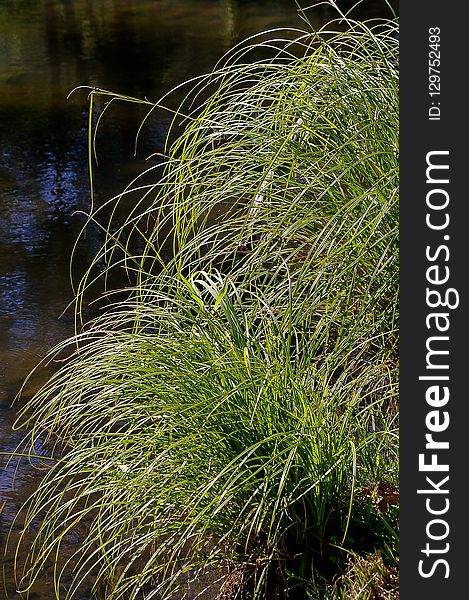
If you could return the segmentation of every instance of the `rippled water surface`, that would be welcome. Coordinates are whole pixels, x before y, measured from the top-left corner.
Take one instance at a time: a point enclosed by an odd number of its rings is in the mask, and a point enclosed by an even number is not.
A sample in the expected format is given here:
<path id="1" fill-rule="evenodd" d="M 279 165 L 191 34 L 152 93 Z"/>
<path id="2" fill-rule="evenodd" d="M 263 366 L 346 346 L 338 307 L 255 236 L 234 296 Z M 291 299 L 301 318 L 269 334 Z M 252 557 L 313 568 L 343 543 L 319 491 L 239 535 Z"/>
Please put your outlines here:
<path id="1" fill-rule="evenodd" d="M 153 100 L 183 80 L 210 70 L 223 53 L 246 36 L 272 27 L 289 26 L 304 28 L 292 0 L 275 1 L 253 0 L 1 0 L 0 5 L 0 439 L 0 532 L 2 549 L 15 514 L 22 501 L 32 492 L 42 472 L 24 460 L 17 469 L 7 465 L 4 457 L 18 445 L 22 435 L 12 429 L 16 408 L 10 405 L 25 377 L 53 344 L 73 334 L 73 311 L 65 308 L 73 298 L 69 270 L 70 251 L 84 221 L 81 212 L 89 209 L 87 150 L 88 107 L 85 91 L 66 96 L 75 86 L 90 85 Z M 169 120 L 160 116 L 147 128 L 137 156 L 133 155 L 135 134 L 143 114 L 137 107 L 117 107 L 108 114 L 98 138 L 99 165 L 96 174 L 98 204 L 118 193 L 133 176 L 148 165 L 143 159 L 151 153 L 161 151 Z M 101 241 L 93 230 L 79 247 L 74 268 L 75 278 L 84 269 Z M 12 577 L 12 553 L 3 558 L 4 586 L 0 584 L 0 595 L 19 599 Z M 47 571 L 30 598 L 45 600 L 53 598 L 50 575 Z M 49 369 L 40 369 L 27 383 L 23 397 L 29 397 L 45 378 Z M 329 17 L 322 9 L 310 17 L 318 24 Z M 13 542 L 21 527 L 20 521 L 13 529 Z"/>

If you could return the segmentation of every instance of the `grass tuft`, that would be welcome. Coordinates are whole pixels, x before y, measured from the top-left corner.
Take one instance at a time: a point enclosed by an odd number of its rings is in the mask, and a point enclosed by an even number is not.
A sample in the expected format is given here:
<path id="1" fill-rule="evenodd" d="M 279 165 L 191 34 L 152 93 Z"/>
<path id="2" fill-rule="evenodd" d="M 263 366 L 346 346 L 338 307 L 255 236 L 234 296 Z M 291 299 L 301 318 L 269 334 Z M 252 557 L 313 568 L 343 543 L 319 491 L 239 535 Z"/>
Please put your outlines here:
<path id="1" fill-rule="evenodd" d="M 121 197 L 89 215 L 104 228 L 105 242 L 78 288 L 77 308 L 94 279 L 125 268 L 132 283 L 125 300 L 117 301 L 84 330 L 52 351 L 49 360 L 69 354 L 58 370 L 20 413 L 18 423 L 29 428 L 29 440 L 56 439 L 56 461 L 24 508 L 24 533 L 33 528 L 35 535 L 21 579 L 23 590 L 31 586 L 51 556 L 56 563 L 56 598 L 72 598 L 84 579 L 93 577 L 95 591 L 109 599 L 166 598 L 311 598 L 334 588 L 335 597 L 350 597 L 351 585 L 380 590 L 387 575 L 380 561 L 397 570 L 398 443 L 397 438 L 398 300 L 398 47 L 395 22 L 359 23 L 348 20 L 346 31 L 334 31 L 334 22 L 319 32 L 272 33 L 241 45 L 211 74 L 192 82 L 191 91 L 176 112 L 163 165 L 144 174 L 146 185 L 138 178 Z M 59 548 L 80 525 L 86 525 L 73 556 L 61 565 Z M 119 202 L 139 188 L 142 198 L 121 222 L 118 217 Z M 125 99 L 94 89 L 92 98 Z M 147 119 L 155 118 L 168 97 L 152 107 Z M 65 592 L 60 585 L 71 570 Z"/>

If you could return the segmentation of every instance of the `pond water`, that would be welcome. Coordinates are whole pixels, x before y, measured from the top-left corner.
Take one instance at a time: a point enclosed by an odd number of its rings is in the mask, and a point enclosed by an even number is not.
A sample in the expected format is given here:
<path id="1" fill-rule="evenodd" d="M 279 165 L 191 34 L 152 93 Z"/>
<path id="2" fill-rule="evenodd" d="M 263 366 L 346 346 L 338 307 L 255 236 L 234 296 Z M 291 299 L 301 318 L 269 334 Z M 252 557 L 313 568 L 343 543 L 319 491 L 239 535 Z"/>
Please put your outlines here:
<path id="1" fill-rule="evenodd" d="M 208 71 L 229 48 L 249 35 L 269 28 L 285 26 L 304 27 L 293 0 L 61 0 L 1 0 L 0 11 L 0 425 L 0 537 L 5 583 L 0 585 L 0 597 L 21 598 L 13 583 L 11 550 L 3 558 L 3 548 L 9 528 L 22 501 L 32 492 L 40 475 L 24 462 L 16 472 L 5 464 L 5 456 L 15 448 L 23 435 L 12 428 L 18 404 L 11 404 L 27 374 L 55 343 L 73 334 L 73 310 L 64 310 L 73 298 L 69 272 L 70 253 L 84 220 L 80 212 L 89 209 L 87 158 L 87 131 L 88 109 L 86 92 L 78 91 L 68 98 L 69 91 L 80 85 L 95 86 L 153 101 L 183 80 Z M 145 156 L 162 150 L 170 117 L 159 116 L 146 131 L 139 151 L 134 157 L 134 137 L 143 114 L 138 108 L 127 106 L 110 110 L 98 138 L 99 165 L 96 169 L 96 202 L 102 202 L 118 193 L 133 176 L 147 166 Z M 95 231 L 79 247 L 74 269 L 76 277 L 85 268 L 101 241 Z M 35 588 L 33 598 L 47 600 L 54 596 L 47 573 Z M 29 380 L 23 395 L 29 397 L 48 374 L 43 368 Z M 317 27 L 332 14 L 322 8 L 309 16 Z M 383 2 L 367 2 L 367 10 L 378 14 L 383 11 Z"/>

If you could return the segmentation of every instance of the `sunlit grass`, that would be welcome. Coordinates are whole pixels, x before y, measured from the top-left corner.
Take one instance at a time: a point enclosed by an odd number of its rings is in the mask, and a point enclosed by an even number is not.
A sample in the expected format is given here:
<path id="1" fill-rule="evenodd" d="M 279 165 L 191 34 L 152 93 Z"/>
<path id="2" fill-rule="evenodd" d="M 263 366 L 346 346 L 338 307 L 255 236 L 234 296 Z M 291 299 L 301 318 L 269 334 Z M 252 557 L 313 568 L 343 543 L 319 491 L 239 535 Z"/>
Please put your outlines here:
<path id="1" fill-rule="evenodd" d="M 92 279 L 125 267 L 133 284 L 126 301 L 117 302 L 82 333 L 58 346 L 50 355 L 71 355 L 21 413 L 18 421 L 30 427 L 30 440 L 45 436 L 59 441 L 64 452 L 26 506 L 25 528 L 37 531 L 21 585 L 27 588 L 77 523 L 87 523 L 87 531 L 69 565 L 57 565 L 57 591 L 64 571 L 73 567 L 74 580 L 62 597 L 71 599 L 82 578 L 91 573 L 107 599 L 203 597 L 206 586 L 220 599 L 232 579 L 248 598 L 326 597 L 334 589 L 333 575 L 345 567 L 347 557 L 379 551 L 389 566 L 397 565 L 397 506 L 394 501 L 397 484 L 397 383 L 398 89 L 396 23 L 369 25 L 350 22 L 346 33 L 298 33 L 296 41 L 279 39 L 278 33 L 247 49 L 243 44 L 221 68 L 197 81 L 174 118 L 179 132 L 154 183 L 142 185 L 142 201 L 121 225 L 115 218 L 119 205 L 103 225 L 107 239 L 78 289 L 77 308 Z M 95 90 L 92 97 L 118 98 Z M 98 222 L 104 208 L 90 216 Z M 147 117 L 156 118 L 158 106 Z"/>

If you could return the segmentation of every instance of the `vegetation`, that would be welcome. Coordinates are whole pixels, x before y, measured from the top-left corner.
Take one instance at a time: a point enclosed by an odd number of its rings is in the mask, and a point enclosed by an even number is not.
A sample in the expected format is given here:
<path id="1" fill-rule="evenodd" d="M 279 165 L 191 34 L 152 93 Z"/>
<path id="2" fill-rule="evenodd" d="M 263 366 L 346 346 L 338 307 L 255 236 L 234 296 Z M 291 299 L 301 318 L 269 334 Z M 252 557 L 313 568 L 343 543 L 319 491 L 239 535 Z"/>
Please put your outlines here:
<path id="1" fill-rule="evenodd" d="M 89 218 L 98 224 L 107 210 L 104 244 L 77 290 L 77 312 L 92 280 L 125 269 L 132 283 L 125 295 L 106 294 L 111 302 L 102 315 L 52 351 L 49 360 L 69 356 L 18 416 L 33 449 L 36 440 L 50 439 L 53 465 L 25 507 L 25 529 L 36 533 L 22 577 L 23 590 L 32 584 L 50 556 L 56 563 L 56 598 L 73 598 L 83 579 L 92 576 L 96 593 L 109 599 L 160 598 L 397 598 L 398 506 L 397 374 L 398 364 L 398 50 L 396 21 L 360 23 L 347 19 L 316 32 L 272 32 L 238 46 L 210 75 L 195 81 L 175 116 L 164 163 L 135 181 L 116 202 L 95 211 Z M 60 546 L 81 523 L 85 530 L 73 556 L 60 565 Z M 131 189 L 141 191 L 141 200 L 120 223 L 118 206 Z M 94 89 L 90 99 L 138 101 Z M 171 100 L 166 97 L 149 110 L 148 119 Z M 73 577 L 62 589 L 67 569 Z"/>

